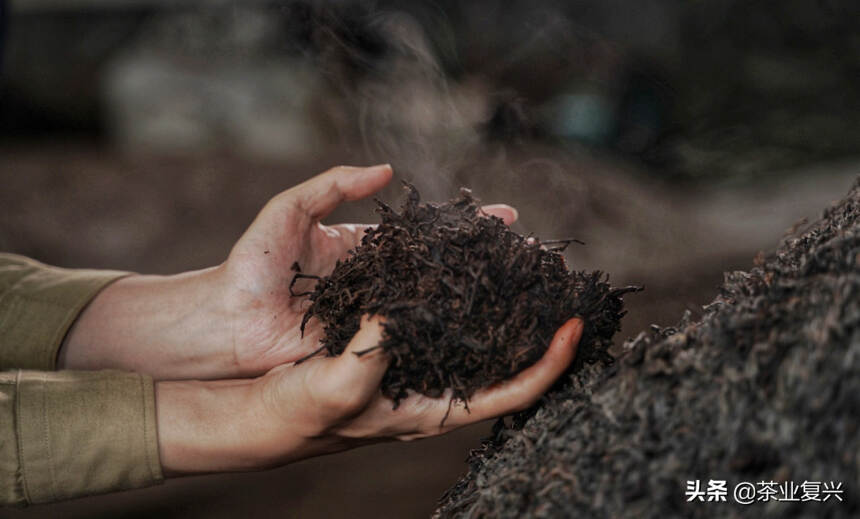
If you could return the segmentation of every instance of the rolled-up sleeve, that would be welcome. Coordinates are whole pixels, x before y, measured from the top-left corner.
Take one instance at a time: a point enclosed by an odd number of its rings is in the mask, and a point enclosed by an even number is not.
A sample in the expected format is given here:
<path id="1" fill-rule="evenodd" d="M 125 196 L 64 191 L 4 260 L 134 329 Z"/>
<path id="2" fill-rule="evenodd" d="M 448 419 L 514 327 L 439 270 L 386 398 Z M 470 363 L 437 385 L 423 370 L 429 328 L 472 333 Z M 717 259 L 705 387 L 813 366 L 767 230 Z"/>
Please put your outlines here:
<path id="1" fill-rule="evenodd" d="M 58 351 L 68 331 L 79 314 L 98 292 L 110 283 L 129 274 L 125 272 L 60 268 L 48 266 L 22 256 L 10 254 L 0 254 L 0 369 L 26 369 L 55 370 Z"/>
<path id="2" fill-rule="evenodd" d="M 88 303 L 103 287 L 127 273 L 110 271 L 68 270 L 47 266 L 20 256 L 0 254 L 0 416 L 0 505 L 23 505 L 49 502 L 87 495 L 151 485 L 163 480 L 159 458 L 153 381 L 149 376 L 115 371 L 48 371 L 55 369 L 57 352 L 68 330 Z"/>
<path id="3" fill-rule="evenodd" d="M 0 374 L 0 462 L 0 500 L 4 504 L 20 505 L 44 503 L 88 495 L 152 485 L 163 480 L 158 451 L 153 382 L 149 376 L 113 371 L 87 372 L 81 371 L 41 372 L 20 370 Z"/>

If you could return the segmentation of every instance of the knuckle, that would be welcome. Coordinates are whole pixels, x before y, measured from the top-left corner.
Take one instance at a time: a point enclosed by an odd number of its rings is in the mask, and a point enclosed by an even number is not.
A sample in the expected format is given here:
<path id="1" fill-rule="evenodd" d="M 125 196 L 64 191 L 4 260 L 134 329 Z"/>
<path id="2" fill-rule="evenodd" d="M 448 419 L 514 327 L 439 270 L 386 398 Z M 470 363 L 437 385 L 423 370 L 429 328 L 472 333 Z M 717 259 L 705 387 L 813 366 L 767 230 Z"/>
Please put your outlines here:
<path id="1" fill-rule="evenodd" d="M 320 400 L 320 404 L 324 412 L 328 415 L 340 417 L 356 414 L 362 410 L 366 404 L 365 399 L 361 392 L 340 380 L 336 380 L 326 385 L 325 391 Z"/>
<path id="2" fill-rule="evenodd" d="M 332 167 L 325 171 L 325 174 L 331 175 L 335 175 L 342 174 L 352 168 L 346 165 L 341 164 Z"/>
<path id="3" fill-rule="evenodd" d="M 261 213 L 264 215 L 272 216 L 276 218 L 282 218 L 288 221 L 293 220 L 303 215 L 304 209 L 302 202 L 302 197 L 298 197 L 292 189 L 281 193 L 272 198 L 264 207 Z"/>
<path id="4" fill-rule="evenodd" d="M 327 362 L 320 362 L 319 368 L 305 371 L 302 385 L 304 390 L 298 403 L 300 408 L 305 410 L 301 413 L 304 417 L 302 426 L 306 426 L 309 436 L 318 436 L 325 435 L 334 426 L 340 423 L 346 414 L 350 411 L 349 406 L 353 404 L 345 399 L 348 393 L 340 383 L 330 375 Z"/>

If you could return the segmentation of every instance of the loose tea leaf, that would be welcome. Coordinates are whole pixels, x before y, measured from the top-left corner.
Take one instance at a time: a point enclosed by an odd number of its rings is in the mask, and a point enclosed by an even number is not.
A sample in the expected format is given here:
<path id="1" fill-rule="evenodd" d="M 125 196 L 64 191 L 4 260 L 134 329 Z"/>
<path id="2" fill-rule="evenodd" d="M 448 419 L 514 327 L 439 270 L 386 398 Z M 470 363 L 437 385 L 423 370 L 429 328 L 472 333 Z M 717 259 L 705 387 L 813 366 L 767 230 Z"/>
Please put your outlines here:
<path id="1" fill-rule="evenodd" d="M 477 390 L 505 379 L 537 361 L 545 352 L 556 330 L 569 318 L 580 315 L 586 321 L 573 369 L 600 359 L 611 359 L 606 351 L 622 317 L 622 295 L 639 287 L 611 288 L 603 272 L 569 272 L 560 251 L 573 239 L 548 242 L 556 246 L 548 250 L 540 241 L 511 231 L 500 218 L 484 214 L 468 189 L 462 189 L 460 197 L 443 204 L 421 203 L 418 191 L 407 183 L 408 196 L 400 212 L 378 201 L 381 224 L 369 230 L 347 260 L 338 263 L 330 275 L 320 279 L 310 295 L 311 302 L 302 326 L 313 316 L 322 321 L 325 333 L 321 347 L 330 355 L 339 355 L 358 329 L 362 314 L 374 314 L 386 317 L 381 345 L 393 360 L 382 381 L 382 393 L 397 403 L 411 391 L 438 398 L 449 387 L 453 398 L 465 401 Z M 308 276 L 298 272 L 294 281 Z"/>

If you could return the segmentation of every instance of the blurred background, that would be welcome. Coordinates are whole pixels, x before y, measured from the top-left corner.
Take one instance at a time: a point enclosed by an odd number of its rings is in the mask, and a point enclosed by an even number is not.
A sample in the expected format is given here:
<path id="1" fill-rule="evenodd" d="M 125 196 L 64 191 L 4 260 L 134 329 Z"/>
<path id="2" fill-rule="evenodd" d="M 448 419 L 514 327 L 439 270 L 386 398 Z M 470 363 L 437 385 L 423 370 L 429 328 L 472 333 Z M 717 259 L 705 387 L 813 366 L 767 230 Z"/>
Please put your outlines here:
<path id="1" fill-rule="evenodd" d="M 606 270 L 615 284 L 645 284 L 646 292 L 628 296 L 629 311 L 616 345 L 651 323 L 670 325 L 688 308 L 695 314 L 716 295 L 723 271 L 749 268 L 756 253 L 773 249 L 784 232 L 804 218 L 814 219 L 829 201 L 841 198 L 860 171 L 860 13 L 856 0 L 712 0 L 426 1 L 102 0 L 0 0 L 0 248 L 61 266 L 124 269 L 148 273 L 171 273 L 218 264 L 263 204 L 273 195 L 333 165 L 391 162 L 398 178 L 415 183 L 427 199 L 445 200 L 467 185 L 486 203 L 509 202 L 521 211 L 516 230 L 548 238 L 576 237 L 588 243 L 566 251 L 573 268 Z M 465 470 L 465 456 L 490 429 L 483 424 L 441 438 L 403 445 L 378 445 L 262 473 L 211 476 L 171 481 L 160 487 L 1 514 L 9 518 L 208 517 L 427 517 L 441 493 Z M 329 221 L 376 221 L 371 200 L 343 205 Z M 379 198 L 398 203 L 403 192 L 396 181 Z"/>

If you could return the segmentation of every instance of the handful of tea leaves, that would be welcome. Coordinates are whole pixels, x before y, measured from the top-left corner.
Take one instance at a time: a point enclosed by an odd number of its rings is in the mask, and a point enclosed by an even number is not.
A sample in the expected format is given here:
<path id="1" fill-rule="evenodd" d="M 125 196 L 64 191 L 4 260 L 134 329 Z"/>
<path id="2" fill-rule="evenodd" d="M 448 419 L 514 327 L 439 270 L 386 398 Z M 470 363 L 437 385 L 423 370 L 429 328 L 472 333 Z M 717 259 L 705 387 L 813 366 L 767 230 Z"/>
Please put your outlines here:
<path id="1" fill-rule="evenodd" d="M 322 347 L 329 355 L 340 355 L 358 329 L 363 313 L 385 316 L 383 339 L 379 346 L 391 355 L 392 361 L 381 383 L 382 393 L 397 403 L 411 390 L 433 397 L 441 396 L 446 388 L 451 388 L 453 398 L 465 401 L 478 389 L 506 379 L 537 361 L 545 352 L 556 330 L 567 320 L 578 315 L 586 321 L 573 368 L 610 357 L 606 351 L 622 317 L 622 295 L 638 287 L 612 289 L 602 272 L 569 272 L 559 247 L 547 249 L 541 242 L 511 231 L 500 218 L 485 215 L 468 189 L 462 189 L 460 197 L 443 204 L 421 203 L 417 190 L 407 183 L 408 196 L 400 212 L 377 200 L 382 223 L 369 230 L 347 260 L 338 263 L 331 274 L 320 279 L 310 294 L 311 303 L 301 326 L 314 316 L 324 324 Z"/>

